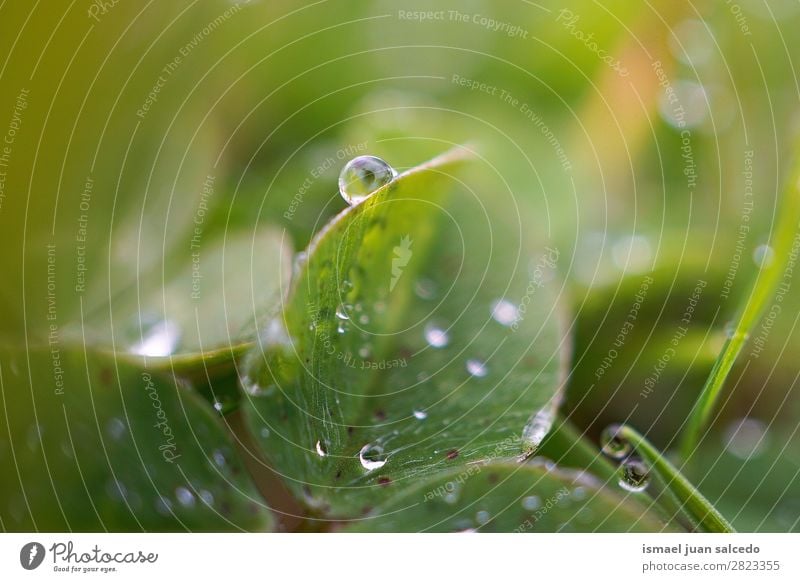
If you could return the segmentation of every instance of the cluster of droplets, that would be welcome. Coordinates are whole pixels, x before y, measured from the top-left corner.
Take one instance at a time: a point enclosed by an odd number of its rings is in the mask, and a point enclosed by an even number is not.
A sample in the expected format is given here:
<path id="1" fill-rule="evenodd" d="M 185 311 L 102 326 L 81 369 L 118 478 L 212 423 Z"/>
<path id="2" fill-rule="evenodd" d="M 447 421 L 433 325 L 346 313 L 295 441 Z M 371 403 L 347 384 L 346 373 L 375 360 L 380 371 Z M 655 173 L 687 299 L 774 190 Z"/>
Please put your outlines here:
<path id="1" fill-rule="evenodd" d="M 621 462 L 619 470 L 619 486 L 626 491 L 638 493 L 646 490 L 650 482 L 649 468 L 646 463 L 634 455 L 634 450 L 629 441 L 622 436 L 620 425 L 611 425 L 604 430 L 601 435 L 601 445 L 603 453 L 612 458 Z"/>

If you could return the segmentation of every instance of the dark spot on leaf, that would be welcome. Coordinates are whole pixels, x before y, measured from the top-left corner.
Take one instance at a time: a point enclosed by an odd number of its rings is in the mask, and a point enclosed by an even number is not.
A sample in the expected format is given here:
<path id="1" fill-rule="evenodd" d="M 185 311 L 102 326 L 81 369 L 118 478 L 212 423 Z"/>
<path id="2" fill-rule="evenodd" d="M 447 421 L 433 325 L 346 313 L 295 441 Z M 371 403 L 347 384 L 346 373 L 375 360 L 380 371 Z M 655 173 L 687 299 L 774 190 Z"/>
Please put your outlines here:
<path id="1" fill-rule="evenodd" d="M 109 386 L 112 384 L 113 376 L 111 370 L 108 368 L 102 368 L 100 372 L 100 380 L 104 385 Z"/>
<path id="2" fill-rule="evenodd" d="M 448 451 L 446 457 L 448 460 L 452 460 L 458 457 L 459 453 L 460 452 L 456 449 L 451 449 L 453 450 Z"/>
<path id="3" fill-rule="evenodd" d="M 499 479 L 499 476 L 495 473 L 489 473 L 487 477 L 487 479 L 488 483 L 493 484 L 497 483 Z"/>
<path id="4" fill-rule="evenodd" d="M 380 409 L 375 411 L 374 415 L 377 420 L 381 420 L 381 421 L 386 419 L 386 412 Z"/>
<path id="5" fill-rule="evenodd" d="M 392 483 L 392 479 L 388 477 L 384 476 L 380 477 L 379 477 L 377 481 L 379 485 L 383 486 L 387 486 L 391 484 Z"/>
<path id="6" fill-rule="evenodd" d="M 350 426 L 347 429 L 347 431 L 348 435 L 352 435 L 354 432 L 354 427 Z"/>
<path id="7" fill-rule="evenodd" d="M 340 479 L 342 474 L 342 471 L 340 470 L 338 470 L 335 475 L 335 479 Z"/>

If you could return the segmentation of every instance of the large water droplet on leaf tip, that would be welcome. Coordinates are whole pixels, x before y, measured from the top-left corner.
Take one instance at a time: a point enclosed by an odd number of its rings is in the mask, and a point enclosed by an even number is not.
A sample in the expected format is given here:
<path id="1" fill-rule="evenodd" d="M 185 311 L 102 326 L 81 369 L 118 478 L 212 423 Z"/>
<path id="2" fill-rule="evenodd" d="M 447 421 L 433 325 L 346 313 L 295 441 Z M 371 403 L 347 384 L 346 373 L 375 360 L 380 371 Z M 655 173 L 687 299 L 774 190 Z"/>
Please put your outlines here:
<path id="1" fill-rule="evenodd" d="M 380 158 L 373 156 L 358 156 L 345 165 L 339 177 L 339 186 L 340 194 L 349 205 L 359 204 L 375 191 L 393 180 L 397 173 L 390 165 Z"/>

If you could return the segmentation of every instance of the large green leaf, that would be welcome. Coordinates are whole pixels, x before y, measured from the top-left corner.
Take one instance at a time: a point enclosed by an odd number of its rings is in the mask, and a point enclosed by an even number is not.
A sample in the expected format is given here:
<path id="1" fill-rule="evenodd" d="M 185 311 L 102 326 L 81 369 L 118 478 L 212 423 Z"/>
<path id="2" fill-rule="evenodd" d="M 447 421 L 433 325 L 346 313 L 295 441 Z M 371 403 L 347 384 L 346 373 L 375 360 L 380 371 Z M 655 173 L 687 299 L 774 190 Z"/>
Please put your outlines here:
<path id="1" fill-rule="evenodd" d="M 576 532 L 615 532 L 668 531 L 673 529 L 657 515 L 635 500 L 636 495 L 603 487 L 601 482 L 587 473 L 553 468 L 547 462 L 534 462 L 521 465 L 504 462 L 481 464 L 449 470 L 417 484 L 346 528 L 351 531 L 409 532 L 414 531 L 545 532 L 561 531 Z"/>
<path id="2" fill-rule="evenodd" d="M 135 365 L 62 347 L 56 342 L 47 349 L 0 352 L 0 390 L 5 414 L 0 419 L 0 452 L 5 468 L 0 484 L 0 520 L 5 531 L 111 531 L 258 530 L 271 529 L 273 520 L 234 452 L 234 443 L 210 408 L 180 382 L 144 371 Z"/>
<path id="3" fill-rule="evenodd" d="M 493 458 L 513 459 L 533 451 L 548 429 L 560 397 L 561 375 L 568 348 L 557 307 L 557 282 L 549 279 L 556 253 L 523 229 L 510 193 L 464 162 L 464 150 L 456 150 L 402 175 L 358 205 L 346 209 L 315 238 L 300 266 L 282 317 L 266 330 L 246 369 L 248 422 L 270 461 L 309 505 L 330 516 L 352 516 L 426 475 Z M 550 268 L 537 268 L 549 260 Z"/>

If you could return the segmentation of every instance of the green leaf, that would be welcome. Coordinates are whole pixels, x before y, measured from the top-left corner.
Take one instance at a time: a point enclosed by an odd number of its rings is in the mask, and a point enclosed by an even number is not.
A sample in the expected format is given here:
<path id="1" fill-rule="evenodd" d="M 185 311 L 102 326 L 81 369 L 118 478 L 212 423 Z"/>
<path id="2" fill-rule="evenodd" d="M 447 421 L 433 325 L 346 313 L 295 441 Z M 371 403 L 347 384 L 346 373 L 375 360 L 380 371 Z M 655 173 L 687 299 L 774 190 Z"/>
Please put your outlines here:
<path id="1" fill-rule="evenodd" d="M 491 462 L 449 470 L 422 481 L 347 527 L 348 531 L 411 532 L 417 531 L 544 532 L 562 531 L 579 532 L 645 532 L 674 530 L 656 514 L 637 502 L 634 495 L 627 495 L 602 487 L 602 483 L 587 473 L 554 468 L 542 463 L 517 464 L 504 462 Z"/>
<path id="2" fill-rule="evenodd" d="M 465 163 L 466 153 L 461 148 L 403 174 L 358 205 L 344 210 L 313 240 L 280 320 L 266 330 L 246 369 L 248 423 L 270 461 L 308 505 L 329 516 L 353 516 L 427 475 L 492 459 L 512 459 L 533 452 L 550 427 L 560 396 L 568 347 L 556 298 L 559 282 L 550 279 L 558 253 L 524 230 L 510 194 Z"/>
<path id="3" fill-rule="evenodd" d="M 9 438 L 0 439 L 0 455 L 7 460 L 6 473 L 0 483 L 0 520 L 5 531 L 170 531 L 271 530 L 273 520 L 235 454 L 233 442 L 209 407 L 181 382 L 108 357 L 62 347 L 56 342 L 47 349 L 33 349 L 28 352 L 4 350 L 0 355 L 0 388 L 5 414 L 0 420 L 0 431 Z"/>

